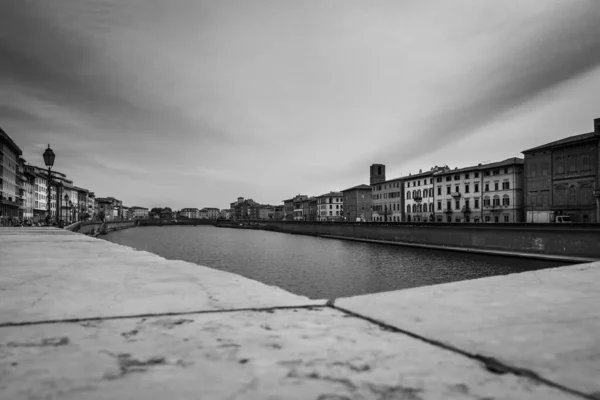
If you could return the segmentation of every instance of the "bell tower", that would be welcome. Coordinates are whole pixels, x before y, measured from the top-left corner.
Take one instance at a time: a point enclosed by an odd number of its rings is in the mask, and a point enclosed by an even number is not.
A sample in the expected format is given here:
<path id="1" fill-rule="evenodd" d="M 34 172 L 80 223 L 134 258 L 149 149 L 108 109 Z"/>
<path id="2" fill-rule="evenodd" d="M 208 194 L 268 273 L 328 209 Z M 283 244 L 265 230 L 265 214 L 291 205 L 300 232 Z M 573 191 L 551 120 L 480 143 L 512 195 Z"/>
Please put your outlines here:
<path id="1" fill-rule="evenodd" d="M 386 180 L 385 173 L 385 165 L 381 164 L 373 164 L 370 168 L 370 185 L 372 185 L 380 183 L 385 181 Z"/>

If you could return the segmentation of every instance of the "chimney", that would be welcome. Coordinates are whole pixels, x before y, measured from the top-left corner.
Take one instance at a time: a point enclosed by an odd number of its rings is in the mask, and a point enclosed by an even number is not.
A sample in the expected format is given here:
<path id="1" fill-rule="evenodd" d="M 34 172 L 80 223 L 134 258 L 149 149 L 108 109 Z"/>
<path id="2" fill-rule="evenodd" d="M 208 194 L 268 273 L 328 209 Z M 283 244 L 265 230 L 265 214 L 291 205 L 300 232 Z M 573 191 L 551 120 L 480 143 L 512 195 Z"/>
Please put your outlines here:
<path id="1" fill-rule="evenodd" d="M 600 132 L 600 118 L 596 118 L 594 121 L 594 132 Z"/>

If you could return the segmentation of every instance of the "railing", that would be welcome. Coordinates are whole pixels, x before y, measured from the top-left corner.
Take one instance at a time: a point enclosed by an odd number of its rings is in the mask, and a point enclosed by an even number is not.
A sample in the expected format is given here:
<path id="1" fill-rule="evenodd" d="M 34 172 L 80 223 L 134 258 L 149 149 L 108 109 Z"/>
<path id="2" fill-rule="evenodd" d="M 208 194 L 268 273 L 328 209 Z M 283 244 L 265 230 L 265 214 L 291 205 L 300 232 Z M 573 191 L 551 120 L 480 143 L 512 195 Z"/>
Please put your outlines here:
<path id="1" fill-rule="evenodd" d="M 464 213 L 469 213 L 471 212 L 471 208 L 468 206 L 463 206 L 461 210 Z"/>
<path id="2" fill-rule="evenodd" d="M 421 202 L 422 200 L 422 196 L 416 196 L 412 199 L 417 202 Z"/>
<path id="3" fill-rule="evenodd" d="M 459 192 L 452 192 L 451 195 L 453 197 L 461 197 L 461 193 Z"/>
<path id="4" fill-rule="evenodd" d="M 447 213 L 453 213 L 453 210 L 449 208 L 447 208 L 442 212 Z"/>

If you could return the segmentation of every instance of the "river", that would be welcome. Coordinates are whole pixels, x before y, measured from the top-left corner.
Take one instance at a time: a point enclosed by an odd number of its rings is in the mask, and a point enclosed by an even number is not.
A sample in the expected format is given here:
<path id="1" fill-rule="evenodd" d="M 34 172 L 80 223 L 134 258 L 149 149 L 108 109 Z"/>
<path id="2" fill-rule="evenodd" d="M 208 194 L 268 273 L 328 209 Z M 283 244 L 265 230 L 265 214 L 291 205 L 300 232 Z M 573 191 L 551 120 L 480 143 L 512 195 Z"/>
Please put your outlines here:
<path id="1" fill-rule="evenodd" d="M 234 273 L 314 299 L 334 298 L 401 289 L 561 266 L 565 263 L 434 250 L 322 238 L 265 231 L 213 227 L 214 226 L 182 226 L 140 227 L 113 232 L 102 237 L 112 242 L 151 252 L 168 259 L 182 260 Z"/>

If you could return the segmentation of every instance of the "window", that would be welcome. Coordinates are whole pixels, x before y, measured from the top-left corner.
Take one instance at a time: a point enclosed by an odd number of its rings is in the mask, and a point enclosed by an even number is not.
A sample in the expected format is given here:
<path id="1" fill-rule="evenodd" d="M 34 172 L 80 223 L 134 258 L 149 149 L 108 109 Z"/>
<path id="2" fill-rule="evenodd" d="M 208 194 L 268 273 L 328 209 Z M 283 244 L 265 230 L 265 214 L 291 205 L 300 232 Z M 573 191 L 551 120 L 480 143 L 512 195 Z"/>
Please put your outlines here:
<path id="1" fill-rule="evenodd" d="M 418 186 L 422 185 L 421 184 L 421 182 L 419 179 L 418 181 Z"/>
<path id="2" fill-rule="evenodd" d="M 447 201 L 447 210 L 451 210 L 451 201 Z"/>
<path id="3" fill-rule="evenodd" d="M 499 222 L 499 216 L 495 216 L 494 218 L 494 222 L 497 223 Z"/>
<path id="4" fill-rule="evenodd" d="M 562 157 L 560 156 L 559 155 L 556 159 L 557 173 L 564 173 L 564 161 Z"/>
<path id="5" fill-rule="evenodd" d="M 430 182 L 428 183 L 433 184 L 433 178 L 430 178 Z"/>
<path id="6" fill-rule="evenodd" d="M 451 192 L 451 187 L 449 184 L 447 187 L 447 194 L 450 194 Z"/>
<path id="7" fill-rule="evenodd" d="M 475 199 L 474 202 L 474 208 L 477 209 L 479 208 L 479 199 Z"/>
<path id="8" fill-rule="evenodd" d="M 491 174 L 491 172 L 489 171 L 485 171 L 484 174 L 484 176 L 490 176 Z"/>
<path id="9" fill-rule="evenodd" d="M 542 192 L 542 205 L 547 205 L 549 204 L 548 199 L 549 201 L 549 193 L 547 191 L 543 191 L 545 192 Z"/>
<path id="10" fill-rule="evenodd" d="M 494 184 L 494 190 L 497 191 L 499 190 L 499 184 L 500 183 L 496 182 Z"/>
<path id="11" fill-rule="evenodd" d="M 510 188 L 510 182 L 503 182 L 502 185 L 502 189 L 505 190 L 509 190 Z"/>
<path id="12" fill-rule="evenodd" d="M 489 190 L 489 183 L 485 183 L 484 190 L 486 192 L 490 191 Z"/>
<path id="13" fill-rule="evenodd" d="M 411 207 L 412 206 L 408 205 L 406 207 L 406 212 L 409 213 L 411 212 Z"/>
<path id="14" fill-rule="evenodd" d="M 489 207 L 490 205 L 490 198 L 489 196 L 485 196 L 483 201 L 484 207 Z"/>
<path id="15" fill-rule="evenodd" d="M 446 181 L 451 181 L 452 180 L 451 176 L 447 176 L 446 179 Z"/>
<path id="16" fill-rule="evenodd" d="M 548 175 L 548 163 L 544 162 L 546 163 L 542 163 L 542 166 L 541 175 L 545 176 Z"/>
<path id="17" fill-rule="evenodd" d="M 442 192 L 442 188 L 440 187 L 438 187 L 437 194 L 439 196 L 441 196 Z"/>
<path id="18" fill-rule="evenodd" d="M 407 191 L 406 196 L 407 199 L 411 199 L 411 192 L 409 191 Z"/>
<path id="19" fill-rule="evenodd" d="M 497 167 L 496 169 L 493 170 L 493 175 L 499 175 L 500 171 Z"/>
<path id="20" fill-rule="evenodd" d="M 582 170 L 586 171 L 590 169 L 589 156 L 588 154 L 583 154 L 581 159 L 582 161 Z"/>
<path id="21" fill-rule="evenodd" d="M 568 195 L 569 204 L 576 204 L 577 202 L 577 197 L 576 188 L 573 186 L 572 186 L 569 188 Z"/>
<path id="22" fill-rule="evenodd" d="M 441 177 L 437 177 L 436 180 L 436 182 L 442 182 L 442 178 Z"/>
<path id="23" fill-rule="evenodd" d="M 449 222 L 450 224 L 451 220 L 451 216 L 447 216 L 447 222 Z"/>
<path id="24" fill-rule="evenodd" d="M 470 205 L 470 203 L 469 199 L 465 199 L 465 208 L 466 208 L 468 209 Z"/>
<path id="25" fill-rule="evenodd" d="M 443 202 L 439 201 L 437 203 L 437 210 L 442 210 L 442 203 Z"/>
<path id="26" fill-rule="evenodd" d="M 504 173 L 506 174 L 510 171 L 509 170 L 506 166 L 504 169 Z"/>
<path id="27" fill-rule="evenodd" d="M 465 174 L 465 179 L 469 179 L 470 178 L 470 174 L 468 173 Z"/>
<path id="28" fill-rule="evenodd" d="M 510 204 L 510 197 L 508 195 L 504 195 L 502 199 L 502 205 L 505 206 L 509 206 Z"/>
<path id="29" fill-rule="evenodd" d="M 474 192 L 477 193 L 479 192 L 479 183 L 475 183 Z"/>
<path id="30" fill-rule="evenodd" d="M 455 203 L 455 209 L 458 210 L 460 209 L 460 200 L 456 200 Z"/>
<path id="31" fill-rule="evenodd" d="M 529 203 L 530 205 L 535 206 L 537 203 L 537 192 L 530 192 L 528 197 Z"/>
<path id="32" fill-rule="evenodd" d="M 454 175 L 454 180 L 460 180 L 460 175 Z"/>
<path id="33" fill-rule="evenodd" d="M 475 172 L 474 175 L 475 178 L 478 178 L 479 176 L 479 172 Z"/>
<path id="34" fill-rule="evenodd" d="M 577 171 L 577 167 L 576 163 L 577 159 L 576 156 L 572 155 L 570 156 L 568 156 L 568 171 L 571 172 L 575 172 Z"/>
<path id="35" fill-rule="evenodd" d="M 537 173 L 537 166 L 535 164 L 531 164 L 529 167 L 529 176 L 532 177 L 536 177 Z"/>
<path id="36" fill-rule="evenodd" d="M 493 198 L 493 205 L 495 206 L 499 206 L 500 204 L 500 199 L 498 195 L 495 195 Z"/>
<path id="37" fill-rule="evenodd" d="M 455 220 L 456 223 L 460 223 L 461 221 L 460 217 L 456 217 Z"/>
<path id="38" fill-rule="evenodd" d="M 458 185 L 455 186 L 455 191 L 456 193 L 460 192 L 460 186 Z"/>
<path id="39" fill-rule="evenodd" d="M 583 188 L 581 191 L 581 202 L 584 204 L 592 204 L 594 203 L 592 195 L 592 192 L 590 188 Z"/>
<path id="40" fill-rule="evenodd" d="M 429 212 L 432 213 L 434 211 L 434 207 L 433 203 L 429 203 L 429 207 L 427 208 L 429 208 Z"/>
<path id="41" fill-rule="evenodd" d="M 417 212 L 417 208 L 416 204 L 413 204 L 412 207 L 412 212 L 415 213 Z"/>
<path id="42" fill-rule="evenodd" d="M 467 184 L 465 184 L 465 193 L 469 193 L 470 191 L 470 186 Z"/>

